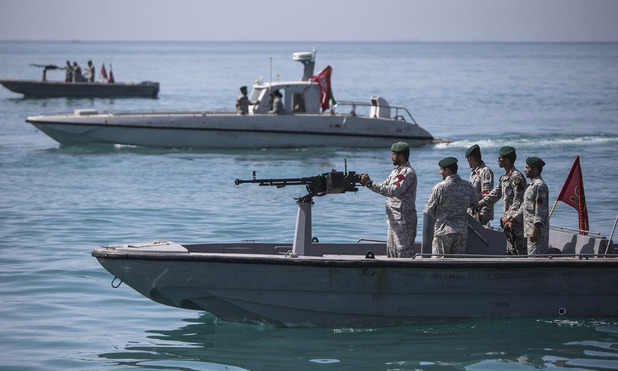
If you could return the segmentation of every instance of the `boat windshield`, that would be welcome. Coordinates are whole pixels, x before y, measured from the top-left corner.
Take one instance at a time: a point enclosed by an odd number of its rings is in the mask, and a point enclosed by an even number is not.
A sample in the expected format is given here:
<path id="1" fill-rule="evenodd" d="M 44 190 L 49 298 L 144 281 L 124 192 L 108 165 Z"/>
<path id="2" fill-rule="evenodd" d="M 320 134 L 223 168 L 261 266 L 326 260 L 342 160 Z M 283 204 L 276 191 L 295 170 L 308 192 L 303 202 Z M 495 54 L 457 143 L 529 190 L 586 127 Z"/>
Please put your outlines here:
<path id="1" fill-rule="evenodd" d="M 249 99 L 252 102 L 254 102 L 258 100 L 264 88 L 258 87 L 254 87 L 250 94 Z"/>

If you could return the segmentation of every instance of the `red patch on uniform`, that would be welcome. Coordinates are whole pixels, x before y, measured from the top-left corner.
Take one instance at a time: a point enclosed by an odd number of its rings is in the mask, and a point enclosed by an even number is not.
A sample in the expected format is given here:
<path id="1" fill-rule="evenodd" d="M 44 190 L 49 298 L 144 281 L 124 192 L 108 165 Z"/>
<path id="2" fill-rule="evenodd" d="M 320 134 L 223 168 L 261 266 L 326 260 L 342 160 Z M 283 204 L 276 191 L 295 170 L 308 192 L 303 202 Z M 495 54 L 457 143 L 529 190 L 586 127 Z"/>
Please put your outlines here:
<path id="1" fill-rule="evenodd" d="M 537 200 L 537 204 L 540 205 L 544 204 L 543 203 L 543 199 L 542 198 L 538 198 Z"/>
<path id="2" fill-rule="evenodd" d="M 396 181 L 397 182 L 392 183 L 395 184 L 393 185 L 400 186 L 400 183 Z"/>
<path id="3" fill-rule="evenodd" d="M 403 181 L 405 178 L 405 176 L 403 175 L 398 175 L 397 177 L 399 181 Z"/>

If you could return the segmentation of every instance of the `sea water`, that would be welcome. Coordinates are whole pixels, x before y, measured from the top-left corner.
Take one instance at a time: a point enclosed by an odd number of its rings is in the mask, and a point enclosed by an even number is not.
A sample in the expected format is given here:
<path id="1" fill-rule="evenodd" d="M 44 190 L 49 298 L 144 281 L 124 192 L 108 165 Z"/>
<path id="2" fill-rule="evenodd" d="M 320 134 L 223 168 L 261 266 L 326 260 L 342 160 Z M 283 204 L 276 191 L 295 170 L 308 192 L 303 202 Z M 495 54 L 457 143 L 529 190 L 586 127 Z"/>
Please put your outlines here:
<path id="1" fill-rule="evenodd" d="M 292 60 L 292 53 L 317 49 L 316 73 L 328 65 L 333 67 L 332 85 L 336 99 L 369 102 L 370 96 L 381 96 L 391 104 L 408 108 L 418 123 L 436 137 L 452 140 L 452 144 L 428 145 L 412 149 L 411 162 L 418 175 L 417 209 L 420 221 L 431 187 L 440 180 L 437 162 L 444 157 L 457 156 L 464 178 L 469 170 L 463 154 L 471 144 L 480 144 L 484 159 L 499 178 L 498 148 L 509 144 L 518 150 L 517 168 L 523 171 L 526 156 L 539 156 L 547 162 L 542 176 L 548 182 L 552 207 L 576 156 L 580 156 L 591 229 L 608 237 L 618 213 L 616 186 L 618 179 L 618 44 L 522 43 L 222 43 L 0 42 L 0 78 L 40 79 L 41 70 L 27 66 L 31 63 L 64 65 L 67 60 L 111 68 L 117 81 L 160 81 L 159 99 L 27 99 L 0 87 L 0 370 L 96 370 L 129 369 L 170 370 L 497 370 L 570 369 L 601 370 L 618 369 L 618 320 L 605 318 L 477 319 L 384 328 L 358 329 L 223 322 L 208 313 L 172 308 L 150 301 L 125 285 L 112 289 L 112 278 L 89 253 L 99 245 L 167 239 L 182 243 L 243 241 L 292 242 L 297 208 L 293 198 L 304 195 L 302 187 L 267 188 L 250 185 L 234 186 L 234 178 L 250 178 L 253 170 L 260 177 L 309 177 L 333 169 L 366 172 L 375 180 L 386 178 L 392 167 L 389 148 L 368 149 L 342 148 L 180 150 L 108 145 L 61 146 L 25 121 L 28 115 L 88 109 L 120 111 L 232 110 L 241 85 L 251 86 L 256 80 L 298 80 L 303 66 Z M 317 198 L 313 210 L 313 232 L 322 242 L 352 242 L 362 238 L 385 240 L 384 198 L 363 188 L 357 192 Z M 578 228 L 577 210 L 558 202 L 551 224 Z M 63 71 L 48 71 L 48 80 L 64 79 Z"/>

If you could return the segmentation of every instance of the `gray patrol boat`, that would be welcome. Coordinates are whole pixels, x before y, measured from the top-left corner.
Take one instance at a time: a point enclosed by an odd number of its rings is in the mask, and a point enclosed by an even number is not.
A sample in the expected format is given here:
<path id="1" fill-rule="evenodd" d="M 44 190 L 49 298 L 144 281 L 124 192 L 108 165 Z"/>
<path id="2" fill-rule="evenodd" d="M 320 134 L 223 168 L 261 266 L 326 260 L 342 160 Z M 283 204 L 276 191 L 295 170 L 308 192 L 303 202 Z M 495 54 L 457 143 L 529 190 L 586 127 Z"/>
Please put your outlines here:
<path id="1" fill-rule="evenodd" d="M 356 191 L 357 174 L 345 171 L 305 178 L 237 180 L 237 184 L 250 182 L 265 186 L 306 185 L 309 193 L 297 200 L 298 213 L 294 237 L 291 242 L 269 243 L 219 243 L 183 244 L 167 241 L 110 245 L 92 250 L 92 254 L 114 277 L 111 284 L 116 287 L 123 282 L 148 298 L 163 304 L 180 308 L 208 311 L 224 321 L 262 321 L 288 325 L 307 324 L 334 327 L 369 327 L 398 325 L 428 321 L 486 317 L 572 318 L 580 317 L 618 317 L 618 256 L 611 240 L 591 233 L 586 235 L 563 229 L 551 229 L 550 234 L 550 254 L 531 256 L 507 256 L 505 235 L 498 230 L 485 227 L 470 216 L 468 222 L 469 229 L 466 255 L 431 256 L 433 222 L 425 213 L 422 242 L 416 243 L 416 255 L 409 258 L 386 258 L 386 243 L 366 241 L 350 235 L 351 243 L 320 242 L 311 234 L 311 208 L 314 196 Z"/>

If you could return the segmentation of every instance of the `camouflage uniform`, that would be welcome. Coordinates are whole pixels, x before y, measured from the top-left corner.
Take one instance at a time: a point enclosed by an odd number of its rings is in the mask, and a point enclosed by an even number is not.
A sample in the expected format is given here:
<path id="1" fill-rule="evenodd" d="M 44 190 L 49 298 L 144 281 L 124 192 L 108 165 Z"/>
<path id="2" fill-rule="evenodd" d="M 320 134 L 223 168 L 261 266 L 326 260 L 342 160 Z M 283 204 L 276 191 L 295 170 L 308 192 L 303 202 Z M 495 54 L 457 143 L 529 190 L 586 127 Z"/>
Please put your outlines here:
<path id="1" fill-rule="evenodd" d="M 388 257 L 405 257 L 412 256 L 414 252 L 414 244 L 416 236 L 417 221 L 417 217 L 415 205 L 417 182 L 416 173 L 408 161 L 403 165 L 396 167 L 386 179 L 382 182 L 371 182 L 367 184 L 367 188 L 386 197 L 386 211 L 387 221 L 389 226 L 387 236 L 387 253 Z"/>
<path id="2" fill-rule="evenodd" d="M 248 114 L 249 110 L 249 105 L 252 104 L 249 99 L 246 95 L 241 94 L 237 99 L 235 107 L 236 107 L 237 113 L 242 114 Z"/>
<path id="3" fill-rule="evenodd" d="M 538 254 L 546 254 L 548 249 L 549 237 L 549 221 L 548 216 L 549 212 L 548 207 L 548 187 L 540 175 L 532 179 L 525 192 L 522 206 L 514 216 L 514 219 L 518 222 L 514 224 L 523 224 L 524 232 L 527 243 L 527 252 L 529 255 Z M 537 242 L 530 242 L 529 237 L 536 223 L 542 224 L 539 230 Z"/>
<path id="4" fill-rule="evenodd" d="M 510 171 L 500 177 L 498 185 L 478 203 L 479 208 L 483 208 L 486 205 L 494 205 L 501 197 L 503 204 L 503 215 L 509 218 L 513 217 L 520 208 L 526 187 L 526 181 L 523 174 L 513 166 Z M 511 253 L 525 254 L 527 249 L 522 226 L 520 223 L 513 223 L 511 231 L 512 237 L 514 241 L 514 247 L 511 240 L 507 238 L 507 250 Z"/>
<path id="5" fill-rule="evenodd" d="M 466 211 L 471 204 L 475 204 L 478 200 L 476 192 L 470 183 L 464 180 L 458 174 L 452 174 L 445 179 L 434 186 L 431 192 L 426 208 L 426 213 L 435 219 L 434 234 L 432 245 L 432 254 L 461 254 L 465 253 L 468 229 Z"/>
<path id="6" fill-rule="evenodd" d="M 493 171 L 482 162 L 479 166 L 471 171 L 469 181 L 473 186 L 477 193 L 478 199 L 481 199 L 488 194 L 493 189 L 494 177 Z M 479 221 L 484 225 L 488 224 L 494 217 L 494 209 L 493 204 L 489 205 L 485 205 L 477 211 Z M 474 210 L 470 207 L 467 212 L 474 215 Z"/>

